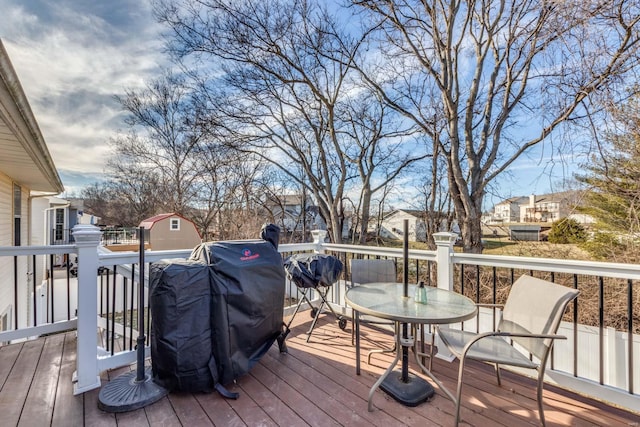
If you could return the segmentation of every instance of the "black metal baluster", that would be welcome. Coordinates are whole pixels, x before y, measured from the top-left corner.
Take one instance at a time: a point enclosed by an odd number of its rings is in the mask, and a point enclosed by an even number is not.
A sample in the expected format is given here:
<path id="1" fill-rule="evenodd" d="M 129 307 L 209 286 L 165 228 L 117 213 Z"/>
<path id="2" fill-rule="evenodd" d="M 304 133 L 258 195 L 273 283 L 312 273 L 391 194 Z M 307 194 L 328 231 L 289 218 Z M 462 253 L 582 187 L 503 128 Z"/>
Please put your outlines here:
<path id="1" fill-rule="evenodd" d="M 33 261 L 33 290 L 33 325 L 36 326 L 37 324 L 37 297 L 36 278 L 37 266 L 36 259 L 36 255 L 33 255 L 32 261 Z M 16 309 L 16 321 L 15 326 L 17 330 L 17 320 L 17 315 L 18 311 Z M 16 305 L 17 303 L 17 293 L 16 295 Z M 16 307 L 17 309 L 17 304 Z"/>
<path id="2" fill-rule="evenodd" d="M 578 359 L 577 355 L 578 351 L 578 301 L 579 297 L 573 300 L 573 330 L 574 334 L 573 353 L 573 365 L 574 377 L 578 377 Z M 574 289 L 578 290 L 578 275 L 574 273 L 574 279 L 573 283 L 574 285 Z"/>
<path id="3" fill-rule="evenodd" d="M 106 325 L 106 351 L 110 351 L 110 335 L 109 312 L 110 289 L 110 275 L 107 269 L 106 276 L 106 313 L 105 317 Z"/>
<path id="4" fill-rule="evenodd" d="M 633 377 L 634 372 L 633 367 L 634 363 L 633 340 L 633 281 L 630 279 L 628 279 L 628 299 L 627 303 L 628 305 L 628 373 L 628 390 L 629 394 L 634 394 L 634 388 Z"/>
<path id="5" fill-rule="evenodd" d="M 599 383 L 604 385 L 604 280 L 601 275 L 599 278 L 599 301 L 598 305 L 599 315 Z"/>
<path id="6" fill-rule="evenodd" d="M 491 269 L 493 269 L 493 289 L 492 304 L 494 304 L 494 306 L 492 309 L 492 317 L 493 317 L 492 321 L 493 329 L 491 330 L 495 331 L 496 329 L 496 310 L 495 306 L 496 302 L 497 282 L 497 271 L 495 266 Z"/>
<path id="7" fill-rule="evenodd" d="M 132 284 L 131 288 L 130 309 L 129 314 L 130 312 L 130 321 L 129 323 L 133 329 L 133 317 L 134 307 L 135 285 L 135 264 L 132 264 L 131 279 Z M 132 351 L 133 347 L 133 332 L 130 336 L 129 343 L 129 347 Z"/>
<path id="8" fill-rule="evenodd" d="M 66 284 L 67 290 L 67 320 L 71 320 L 71 313 L 70 315 L 71 310 L 70 301 L 71 300 L 70 295 L 70 264 L 68 261 L 67 266 Z M 67 254 L 67 257 L 70 258 L 72 254 Z"/>
<path id="9" fill-rule="evenodd" d="M 18 263 L 17 256 L 14 256 L 14 305 L 15 309 L 14 318 L 14 329 L 17 330 L 18 328 L 18 270 Z M 34 297 L 35 295 L 35 273 L 34 275 Z M 35 312 L 35 296 L 34 298 L 34 314 Z M 34 316 L 34 326 L 36 321 Z"/>
<path id="10" fill-rule="evenodd" d="M 110 338 L 111 350 L 111 355 L 113 355 L 115 351 L 115 325 L 116 303 L 116 283 L 115 269 L 113 272 L 112 284 L 111 307 L 111 334 Z"/>
<path id="11" fill-rule="evenodd" d="M 477 276 L 476 285 L 476 304 L 480 304 L 480 266 L 476 264 L 476 278 Z M 480 313 L 478 309 L 478 311 L 476 325 L 476 333 L 480 333 Z"/>
<path id="12" fill-rule="evenodd" d="M 48 287 L 47 298 L 47 304 L 49 301 L 49 295 L 52 297 L 50 298 L 51 304 L 51 317 L 47 316 L 47 323 L 54 323 L 54 282 L 55 284 L 54 277 L 54 265 L 53 267 L 54 258 L 53 254 L 50 254 L 50 273 L 49 280 L 50 286 Z"/>

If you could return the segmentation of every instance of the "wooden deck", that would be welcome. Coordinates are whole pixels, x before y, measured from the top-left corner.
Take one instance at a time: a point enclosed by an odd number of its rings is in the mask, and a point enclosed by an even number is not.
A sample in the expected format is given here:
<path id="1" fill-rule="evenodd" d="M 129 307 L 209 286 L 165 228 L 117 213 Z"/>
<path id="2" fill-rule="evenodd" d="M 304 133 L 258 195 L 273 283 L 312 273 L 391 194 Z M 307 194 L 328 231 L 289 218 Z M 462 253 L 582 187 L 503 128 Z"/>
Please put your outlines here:
<path id="1" fill-rule="evenodd" d="M 207 394 L 173 393 L 152 405 L 132 412 L 117 414 L 103 412 L 97 408 L 98 389 L 73 397 L 71 378 L 75 365 L 75 333 L 58 334 L 23 343 L 0 347 L 0 425 L 5 426 L 190 426 L 302 426 L 306 425 L 381 426 L 388 427 L 401 425 L 432 426 L 451 426 L 454 405 L 436 388 L 436 396 L 430 401 L 413 408 L 402 406 L 379 390 L 374 395 L 374 412 L 367 412 L 367 398 L 369 389 L 392 360 L 390 356 L 374 356 L 375 361 L 368 365 L 363 355 L 362 375 L 355 376 L 354 349 L 351 345 L 350 322 L 345 331 L 341 331 L 329 316 L 323 316 L 309 343 L 305 342 L 310 319 L 305 312 L 296 317 L 295 327 L 287 340 L 289 354 L 280 354 L 275 344 L 269 352 L 251 371 L 228 388 L 241 394 L 238 400 L 225 400 L 215 393 Z M 465 424 L 479 426 L 507 426 L 538 425 L 534 381 L 508 372 L 503 374 L 503 387 L 497 387 L 492 367 L 476 363 L 466 377 L 462 416 Z M 547 425 L 604 426 L 640 426 L 640 414 L 629 413 L 548 385 L 544 396 Z M 457 363 L 450 364 L 436 359 L 433 372 L 449 387 L 453 389 L 457 372 Z M 363 350 L 369 349 L 374 341 L 391 342 L 391 337 L 377 331 L 363 328 Z M 123 369 L 103 374 L 104 382 L 122 373 Z"/>

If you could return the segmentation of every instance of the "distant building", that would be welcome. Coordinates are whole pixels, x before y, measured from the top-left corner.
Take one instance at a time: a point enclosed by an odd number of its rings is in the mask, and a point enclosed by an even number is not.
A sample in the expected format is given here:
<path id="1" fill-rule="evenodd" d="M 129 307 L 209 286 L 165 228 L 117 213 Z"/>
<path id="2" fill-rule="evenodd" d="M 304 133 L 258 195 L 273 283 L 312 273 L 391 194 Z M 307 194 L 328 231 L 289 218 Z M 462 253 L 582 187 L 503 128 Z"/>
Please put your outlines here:
<path id="1" fill-rule="evenodd" d="M 384 238 L 397 239 L 403 239 L 404 219 L 408 220 L 408 241 L 427 242 L 427 214 L 425 210 L 398 209 L 385 214 L 380 225 L 379 235 Z M 438 231 L 451 231 L 459 234 L 459 228 L 455 222 L 450 230 L 448 227 L 447 221 L 443 218 Z"/>
<path id="2" fill-rule="evenodd" d="M 164 213 L 146 219 L 141 222 L 139 226 L 149 230 L 149 246 L 151 250 L 191 249 L 201 243 L 202 238 L 194 223 L 178 214 L 174 213 Z"/>
<path id="3" fill-rule="evenodd" d="M 487 222 L 496 224 L 499 223 L 505 223 L 518 222 L 520 217 L 520 210 L 522 205 L 528 203 L 529 199 L 525 197 L 516 197 L 507 199 L 499 203 L 494 206 L 494 211 Z"/>
<path id="4" fill-rule="evenodd" d="M 562 192 L 539 195 L 531 195 L 527 197 L 516 197 L 505 200 L 495 205 L 493 213 L 483 220 L 489 224 L 512 223 L 551 223 L 560 219 L 574 215 L 575 207 L 578 201 L 579 192 L 573 191 Z M 588 223 L 592 222 L 588 216 L 582 215 L 575 218 L 582 223 Z"/>
<path id="5" fill-rule="evenodd" d="M 521 207 L 520 214 L 520 222 L 553 222 L 561 218 L 567 217 L 574 209 L 575 198 L 572 192 L 563 192 L 538 196 L 534 195 L 529 195 L 529 203 Z"/>
<path id="6" fill-rule="evenodd" d="M 327 225 L 319 212 L 319 208 L 313 201 L 311 197 L 304 197 L 300 194 L 289 194 L 278 196 L 272 196 L 268 198 L 265 204 L 269 217 L 267 220 L 279 226 L 282 231 L 290 232 L 294 232 L 310 231 L 316 229 L 326 230 Z M 343 237 L 348 236 L 349 226 L 350 222 L 349 215 L 345 215 L 345 224 L 343 232 Z"/>
<path id="7" fill-rule="evenodd" d="M 385 214 L 380 225 L 379 235 L 384 238 L 397 239 L 404 239 L 403 231 L 404 225 L 404 219 L 408 220 L 408 241 L 426 241 L 426 237 L 425 210 L 398 209 Z"/>
<path id="8" fill-rule="evenodd" d="M 530 225 L 510 225 L 509 228 L 510 235 L 509 237 L 511 241 L 541 241 L 541 225 Z"/>
<path id="9" fill-rule="evenodd" d="M 265 204 L 267 209 L 272 217 L 271 222 L 279 226 L 281 230 L 290 232 L 295 231 L 302 231 L 304 227 L 308 230 L 311 223 L 315 217 L 315 212 L 311 208 L 313 204 L 310 198 L 305 198 L 300 194 L 291 194 L 287 195 L 275 196 L 269 198 Z"/>

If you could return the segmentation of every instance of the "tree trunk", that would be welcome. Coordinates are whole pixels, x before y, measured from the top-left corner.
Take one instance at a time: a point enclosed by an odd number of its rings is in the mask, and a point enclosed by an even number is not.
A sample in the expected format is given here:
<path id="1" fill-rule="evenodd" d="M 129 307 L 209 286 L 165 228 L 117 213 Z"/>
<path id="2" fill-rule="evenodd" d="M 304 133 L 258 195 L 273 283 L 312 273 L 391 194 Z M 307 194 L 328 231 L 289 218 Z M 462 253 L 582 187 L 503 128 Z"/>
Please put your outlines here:
<path id="1" fill-rule="evenodd" d="M 365 244 L 366 240 L 370 215 L 370 210 L 371 200 L 372 194 L 370 188 L 363 188 L 362 192 L 361 209 L 361 220 L 360 229 L 359 244 Z"/>

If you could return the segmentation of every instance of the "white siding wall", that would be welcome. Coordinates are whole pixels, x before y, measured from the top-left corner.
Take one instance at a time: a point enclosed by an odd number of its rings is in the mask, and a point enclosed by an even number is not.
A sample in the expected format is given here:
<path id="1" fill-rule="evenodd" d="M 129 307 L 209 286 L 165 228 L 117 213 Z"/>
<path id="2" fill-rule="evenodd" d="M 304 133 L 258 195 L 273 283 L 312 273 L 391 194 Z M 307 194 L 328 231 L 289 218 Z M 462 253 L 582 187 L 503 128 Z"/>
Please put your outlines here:
<path id="1" fill-rule="evenodd" d="M 12 199 L 12 182 L 7 176 L 0 173 L 0 246 L 8 246 L 12 245 L 12 209 L 11 205 Z M 13 304 L 13 285 L 12 281 L 13 273 L 13 259 L 6 257 L 0 257 L 0 270 L 3 274 L 0 274 L 0 317 L 6 312 L 10 311 Z M 11 313 L 9 321 L 9 326 L 14 326 L 13 313 Z"/>
<path id="2" fill-rule="evenodd" d="M 13 246 L 13 226 L 14 222 L 13 203 L 13 181 L 7 176 L 0 173 L 0 246 Z M 10 257 L 0 257 L 0 306 L 0 316 L 7 312 L 12 312 L 9 323 L 11 328 L 15 328 L 13 312 L 15 312 L 14 278 L 16 273 L 14 269 L 14 259 Z M 18 289 L 18 299 L 20 306 L 18 310 L 18 327 L 27 327 L 28 311 L 28 300 L 27 296 L 32 285 L 32 280 L 29 274 L 28 257 L 18 257 L 18 264 L 17 276 L 21 284 L 27 282 L 28 286 L 23 286 Z M 29 219 L 30 214 L 29 203 L 29 189 L 22 186 L 21 213 L 21 245 L 28 245 L 30 228 Z"/>

